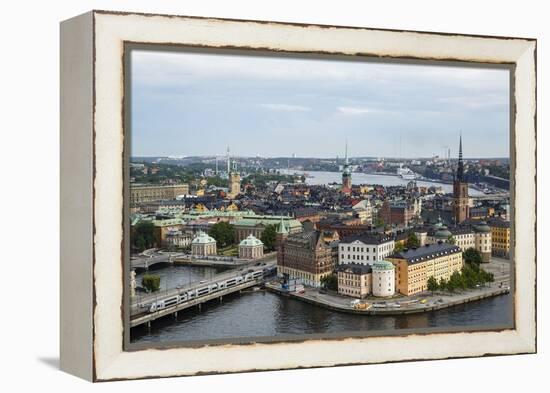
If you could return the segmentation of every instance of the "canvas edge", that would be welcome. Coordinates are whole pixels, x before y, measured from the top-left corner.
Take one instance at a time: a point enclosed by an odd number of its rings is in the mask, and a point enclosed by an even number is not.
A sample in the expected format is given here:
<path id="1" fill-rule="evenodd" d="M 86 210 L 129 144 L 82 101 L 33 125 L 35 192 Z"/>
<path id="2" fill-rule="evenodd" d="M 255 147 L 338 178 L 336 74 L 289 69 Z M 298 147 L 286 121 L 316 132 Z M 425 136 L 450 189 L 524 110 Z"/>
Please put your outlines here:
<path id="1" fill-rule="evenodd" d="M 93 245 L 93 222 L 92 218 L 93 194 L 93 63 L 93 12 L 89 12 L 60 23 L 60 278 L 60 314 L 59 318 L 60 328 L 60 369 L 66 372 L 90 381 L 94 379 L 93 362 L 93 275 L 92 271 Z"/>

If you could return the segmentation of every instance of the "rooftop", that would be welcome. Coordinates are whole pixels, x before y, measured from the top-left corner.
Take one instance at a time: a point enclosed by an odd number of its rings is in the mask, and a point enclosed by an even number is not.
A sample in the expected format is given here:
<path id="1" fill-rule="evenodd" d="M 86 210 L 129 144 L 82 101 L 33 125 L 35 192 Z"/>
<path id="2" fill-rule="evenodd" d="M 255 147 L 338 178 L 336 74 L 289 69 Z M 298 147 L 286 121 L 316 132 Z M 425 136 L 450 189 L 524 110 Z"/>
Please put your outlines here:
<path id="1" fill-rule="evenodd" d="M 349 264 L 341 264 L 336 267 L 336 271 L 339 272 L 343 272 L 355 274 L 368 274 L 372 272 L 372 268 L 369 264 L 364 265 L 351 263 Z"/>
<path id="2" fill-rule="evenodd" d="M 379 245 L 380 244 L 389 242 L 393 240 L 391 236 L 384 234 L 380 234 L 368 232 L 360 234 L 352 235 L 346 237 L 341 240 L 341 243 L 351 243 L 355 241 L 359 241 L 365 244 Z"/>
<path id="3" fill-rule="evenodd" d="M 460 247 L 446 243 L 442 242 L 441 243 L 431 244 L 416 248 L 405 249 L 402 251 L 396 252 L 389 257 L 392 258 L 405 259 L 410 264 L 418 263 L 435 258 L 446 255 L 462 252 Z"/>

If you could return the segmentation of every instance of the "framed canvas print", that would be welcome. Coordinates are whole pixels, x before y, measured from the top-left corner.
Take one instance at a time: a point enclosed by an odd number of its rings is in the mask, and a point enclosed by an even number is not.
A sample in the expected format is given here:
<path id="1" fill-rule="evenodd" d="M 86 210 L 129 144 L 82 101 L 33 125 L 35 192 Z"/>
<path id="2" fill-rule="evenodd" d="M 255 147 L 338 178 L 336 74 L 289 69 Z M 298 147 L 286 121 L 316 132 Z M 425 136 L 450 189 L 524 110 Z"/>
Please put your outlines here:
<path id="1" fill-rule="evenodd" d="M 93 11 L 61 23 L 61 369 L 86 379 L 97 381 L 512 354 L 536 352 L 536 100 L 536 40 L 348 27 Z"/>

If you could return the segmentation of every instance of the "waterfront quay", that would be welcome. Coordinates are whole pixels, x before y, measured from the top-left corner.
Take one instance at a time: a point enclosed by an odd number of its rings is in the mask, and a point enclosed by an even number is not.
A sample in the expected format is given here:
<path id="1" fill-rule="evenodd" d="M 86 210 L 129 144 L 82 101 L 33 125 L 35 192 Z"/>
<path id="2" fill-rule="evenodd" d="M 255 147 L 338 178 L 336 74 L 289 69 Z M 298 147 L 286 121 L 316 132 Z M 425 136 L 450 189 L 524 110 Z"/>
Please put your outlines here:
<path id="1" fill-rule="evenodd" d="M 265 285 L 266 289 L 275 293 L 335 311 L 352 314 L 369 315 L 399 315 L 428 312 L 442 309 L 479 300 L 509 293 L 509 286 L 490 285 L 466 291 L 453 293 L 454 294 L 434 292 L 434 294 L 425 294 L 408 297 L 405 296 L 382 301 L 379 299 L 371 301 L 365 300 L 368 307 L 364 309 L 359 309 L 354 307 L 351 302 L 353 298 L 345 297 L 327 292 L 323 292 L 314 288 L 305 288 L 302 293 L 290 292 L 282 289 L 279 283 L 272 282 Z"/>

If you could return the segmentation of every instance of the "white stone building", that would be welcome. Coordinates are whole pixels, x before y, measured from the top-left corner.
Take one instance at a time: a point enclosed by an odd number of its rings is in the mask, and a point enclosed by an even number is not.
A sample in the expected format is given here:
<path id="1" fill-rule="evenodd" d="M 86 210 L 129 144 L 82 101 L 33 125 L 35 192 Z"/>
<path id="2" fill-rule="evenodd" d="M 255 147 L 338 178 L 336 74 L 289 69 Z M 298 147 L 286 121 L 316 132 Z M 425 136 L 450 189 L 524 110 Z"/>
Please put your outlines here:
<path id="1" fill-rule="evenodd" d="M 264 247 L 263 242 L 251 234 L 239 243 L 239 258 L 248 259 L 255 259 L 262 258 L 264 254 Z"/>
<path id="2" fill-rule="evenodd" d="M 374 296 L 379 297 L 389 297 L 394 295 L 395 291 L 395 266 L 391 262 L 382 260 L 375 262 L 372 266 L 372 292 Z"/>
<path id="3" fill-rule="evenodd" d="M 217 252 L 216 240 L 204 232 L 199 231 L 196 236 L 191 243 L 191 251 L 193 255 L 206 256 L 211 255 L 215 255 Z"/>
<path id="4" fill-rule="evenodd" d="M 345 264 L 351 263 L 362 264 L 367 264 L 372 265 L 374 262 L 383 260 L 392 253 L 395 247 L 395 243 L 392 237 L 384 234 L 380 235 L 367 233 L 367 234 L 349 236 L 341 240 L 338 247 L 338 264 Z"/>

